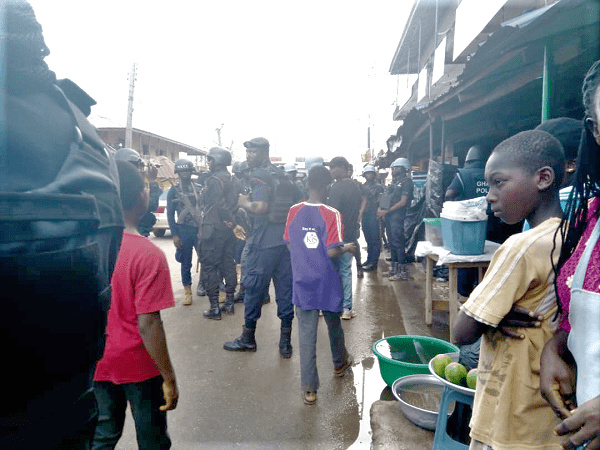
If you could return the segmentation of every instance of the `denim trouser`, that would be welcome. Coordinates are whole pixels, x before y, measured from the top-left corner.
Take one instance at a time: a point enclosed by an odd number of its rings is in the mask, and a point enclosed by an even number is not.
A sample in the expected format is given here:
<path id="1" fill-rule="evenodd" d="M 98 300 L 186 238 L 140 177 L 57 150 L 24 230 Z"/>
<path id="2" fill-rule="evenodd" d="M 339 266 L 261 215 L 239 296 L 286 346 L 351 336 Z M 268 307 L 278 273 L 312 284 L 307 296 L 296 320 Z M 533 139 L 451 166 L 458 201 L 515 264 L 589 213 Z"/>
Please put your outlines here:
<path id="1" fill-rule="evenodd" d="M 379 224 L 375 213 L 364 213 L 362 220 L 362 229 L 365 240 L 367 244 L 367 257 L 365 265 L 370 264 L 378 265 L 381 248 L 381 241 Z"/>
<path id="2" fill-rule="evenodd" d="M 352 289 L 352 263 L 354 256 L 350 253 L 343 253 L 333 262 L 340 276 L 343 289 L 343 300 L 342 305 L 343 309 L 352 309 L 353 302 Z"/>
<path id="3" fill-rule="evenodd" d="M 125 418 L 127 402 L 129 402 L 135 424 L 137 441 L 139 449 L 170 449 L 171 441 L 167 432 L 167 422 L 166 413 L 159 410 L 160 406 L 164 404 L 162 389 L 162 377 L 158 376 L 143 382 L 117 385 L 107 381 L 94 382 L 94 392 L 98 406 L 98 420 L 93 441 L 92 449 L 113 449 L 116 445 L 122 434 Z"/>
<path id="4" fill-rule="evenodd" d="M 299 307 L 295 307 L 298 324 L 301 376 L 301 391 L 317 391 L 320 385 L 319 380 L 316 361 L 316 351 L 317 331 L 319 320 L 319 310 L 303 310 Z M 335 367 L 340 367 L 345 363 L 348 355 L 345 344 L 344 332 L 341 325 L 340 315 L 336 312 L 323 311 L 323 315 L 328 328 L 329 337 L 333 363 Z"/>
<path id="5" fill-rule="evenodd" d="M 252 245 L 245 249 L 242 258 L 242 266 L 245 273 L 242 280 L 245 290 L 244 302 L 246 327 L 253 328 L 260 317 L 263 301 L 267 294 L 272 278 L 275 289 L 278 317 L 282 320 L 282 325 L 290 326 L 294 316 L 292 301 L 292 275 L 290 254 L 286 244 L 268 248 L 258 248 Z"/>
<path id="6" fill-rule="evenodd" d="M 177 228 L 177 232 L 181 240 L 181 277 L 183 286 L 190 286 L 192 283 L 192 278 L 191 274 L 193 254 L 193 250 L 195 247 L 198 253 L 198 228 L 185 225 L 178 224 Z"/>

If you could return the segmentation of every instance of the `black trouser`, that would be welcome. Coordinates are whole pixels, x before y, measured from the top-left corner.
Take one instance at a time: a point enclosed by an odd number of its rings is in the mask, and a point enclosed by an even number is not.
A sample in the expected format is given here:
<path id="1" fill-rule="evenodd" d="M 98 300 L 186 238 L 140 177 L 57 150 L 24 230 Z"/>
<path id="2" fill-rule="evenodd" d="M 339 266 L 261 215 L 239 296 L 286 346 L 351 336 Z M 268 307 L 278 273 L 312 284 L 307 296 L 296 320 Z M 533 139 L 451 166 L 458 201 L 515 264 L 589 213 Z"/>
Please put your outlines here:
<path id="1" fill-rule="evenodd" d="M 200 256 L 202 267 L 202 283 L 209 297 L 218 295 L 221 278 L 222 276 L 225 280 L 226 293 L 234 293 L 237 285 L 237 276 L 234 259 L 236 244 L 236 239 L 231 230 L 227 229 L 216 229 L 210 238 L 201 241 Z"/>
<path id="2" fill-rule="evenodd" d="M 377 265 L 379 259 L 381 248 L 381 238 L 379 224 L 375 213 L 371 212 L 365 212 L 362 219 L 362 228 L 364 237 L 367 244 L 367 259 L 364 265 L 371 265 L 369 264 Z"/>
<path id="3" fill-rule="evenodd" d="M 406 215 L 404 211 L 395 211 L 386 215 L 386 229 L 390 246 L 390 255 L 394 263 L 405 264 L 406 262 L 405 241 L 404 222 Z"/>

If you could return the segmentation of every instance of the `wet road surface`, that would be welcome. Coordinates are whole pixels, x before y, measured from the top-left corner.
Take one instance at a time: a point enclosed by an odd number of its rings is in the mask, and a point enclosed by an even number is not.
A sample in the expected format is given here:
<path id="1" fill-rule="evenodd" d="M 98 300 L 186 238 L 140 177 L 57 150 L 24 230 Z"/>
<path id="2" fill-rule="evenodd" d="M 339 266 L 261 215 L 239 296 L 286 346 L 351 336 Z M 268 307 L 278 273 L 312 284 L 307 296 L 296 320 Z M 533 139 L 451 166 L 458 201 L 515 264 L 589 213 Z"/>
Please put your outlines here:
<path id="1" fill-rule="evenodd" d="M 381 271 L 366 273 L 363 279 L 354 278 L 354 305 L 357 315 L 353 320 L 343 321 L 347 348 L 354 358 L 353 368 L 342 378 L 334 377 L 326 326 L 323 320 L 319 325 L 317 347 L 317 362 L 321 385 L 316 406 L 304 406 L 301 396 L 298 339 L 295 320 L 292 336 L 294 353 L 291 359 L 280 358 L 278 350 L 280 320 L 276 316 L 276 302 L 265 304 L 256 330 L 257 352 L 227 352 L 222 347 L 224 342 L 240 335 L 243 323 L 243 305 L 237 303 L 234 316 L 223 315 L 222 321 L 207 320 L 201 315 L 208 307 L 208 298 L 195 296 L 192 306 L 182 306 L 183 292 L 178 264 L 174 259 L 174 247 L 168 231 L 164 238 L 150 237 L 165 252 L 169 261 L 177 307 L 162 312 L 170 354 L 177 374 L 180 397 L 177 409 L 168 413 L 168 426 L 174 449 L 369 449 L 371 445 L 370 407 L 376 400 L 394 398 L 381 377 L 378 362 L 371 350 L 372 344 L 382 337 L 403 334 L 416 334 L 448 339 L 447 313 L 435 313 L 432 327 L 424 324 L 424 278 L 422 266 L 416 262 L 411 268 L 412 280 L 391 282 L 381 276 Z M 118 449 L 137 449 L 133 421 L 128 411 L 123 437 L 119 440 Z M 420 447 L 410 446 L 414 450 L 432 448 L 430 439 Z M 194 292 L 199 275 L 193 272 Z M 415 426 L 408 422 L 408 432 Z M 270 295 L 274 299 L 273 287 Z"/>

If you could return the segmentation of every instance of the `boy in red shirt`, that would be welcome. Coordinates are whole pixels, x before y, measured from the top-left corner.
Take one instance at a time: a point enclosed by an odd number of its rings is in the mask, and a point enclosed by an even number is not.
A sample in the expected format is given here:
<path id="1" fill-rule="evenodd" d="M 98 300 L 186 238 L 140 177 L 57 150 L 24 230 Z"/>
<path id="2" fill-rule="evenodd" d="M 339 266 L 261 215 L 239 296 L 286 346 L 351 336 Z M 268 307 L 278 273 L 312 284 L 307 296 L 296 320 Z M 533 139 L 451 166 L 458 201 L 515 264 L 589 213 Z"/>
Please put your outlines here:
<path id="1" fill-rule="evenodd" d="M 175 409 L 178 399 L 178 390 L 167 347 L 165 335 L 160 316 L 160 310 L 175 306 L 169 269 L 165 255 L 162 251 L 137 231 L 138 221 L 148 209 L 148 194 L 141 173 L 129 162 L 117 161 L 120 183 L 120 193 L 125 223 L 123 238 L 112 280 L 111 306 L 108 315 L 106 343 L 104 353 L 97 365 L 94 377 L 94 391 L 98 405 L 99 415 L 92 448 L 114 448 L 122 433 L 127 402 L 131 405 L 139 448 L 170 448 L 171 442 L 167 432 L 166 411 Z"/>

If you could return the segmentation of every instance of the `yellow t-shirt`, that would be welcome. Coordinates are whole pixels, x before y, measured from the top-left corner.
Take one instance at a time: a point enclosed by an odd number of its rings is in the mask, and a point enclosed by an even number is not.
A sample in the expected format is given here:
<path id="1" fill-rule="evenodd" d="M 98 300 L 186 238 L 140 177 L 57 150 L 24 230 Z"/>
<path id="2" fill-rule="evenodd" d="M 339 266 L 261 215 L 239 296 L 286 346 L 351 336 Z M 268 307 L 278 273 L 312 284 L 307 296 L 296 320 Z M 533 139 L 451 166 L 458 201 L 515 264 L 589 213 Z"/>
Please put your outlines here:
<path id="1" fill-rule="evenodd" d="M 544 345 L 553 335 L 556 323 L 552 321 L 556 310 L 556 300 L 553 282 L 554 277 L 551 255 L 556 265 L 560 251 L 560 244 L 554 245 L 554 236 L 561 219 L 551 218 L 534 228 L 510 237 L 495 253 L 483 280 L 475 289 L 462 308 L 465 313 L 480 322 L 496 327 L 511 308 L 515 304 L 543 315 L 544 319 L 540 328 L 523 328 L 518 330 L 526 337 L 522 340 L 509 338 L 494 330 L 484 334 L 481 344 L 477 384 L 471 422 L 471 437 L 492 446 L 494 450 L 513 449 L 551 449 L 560 448 L 560 439 L 553 434 L 553 429 L 560 421 L 540 394 L 539 383 L 540 357 Z"/>

